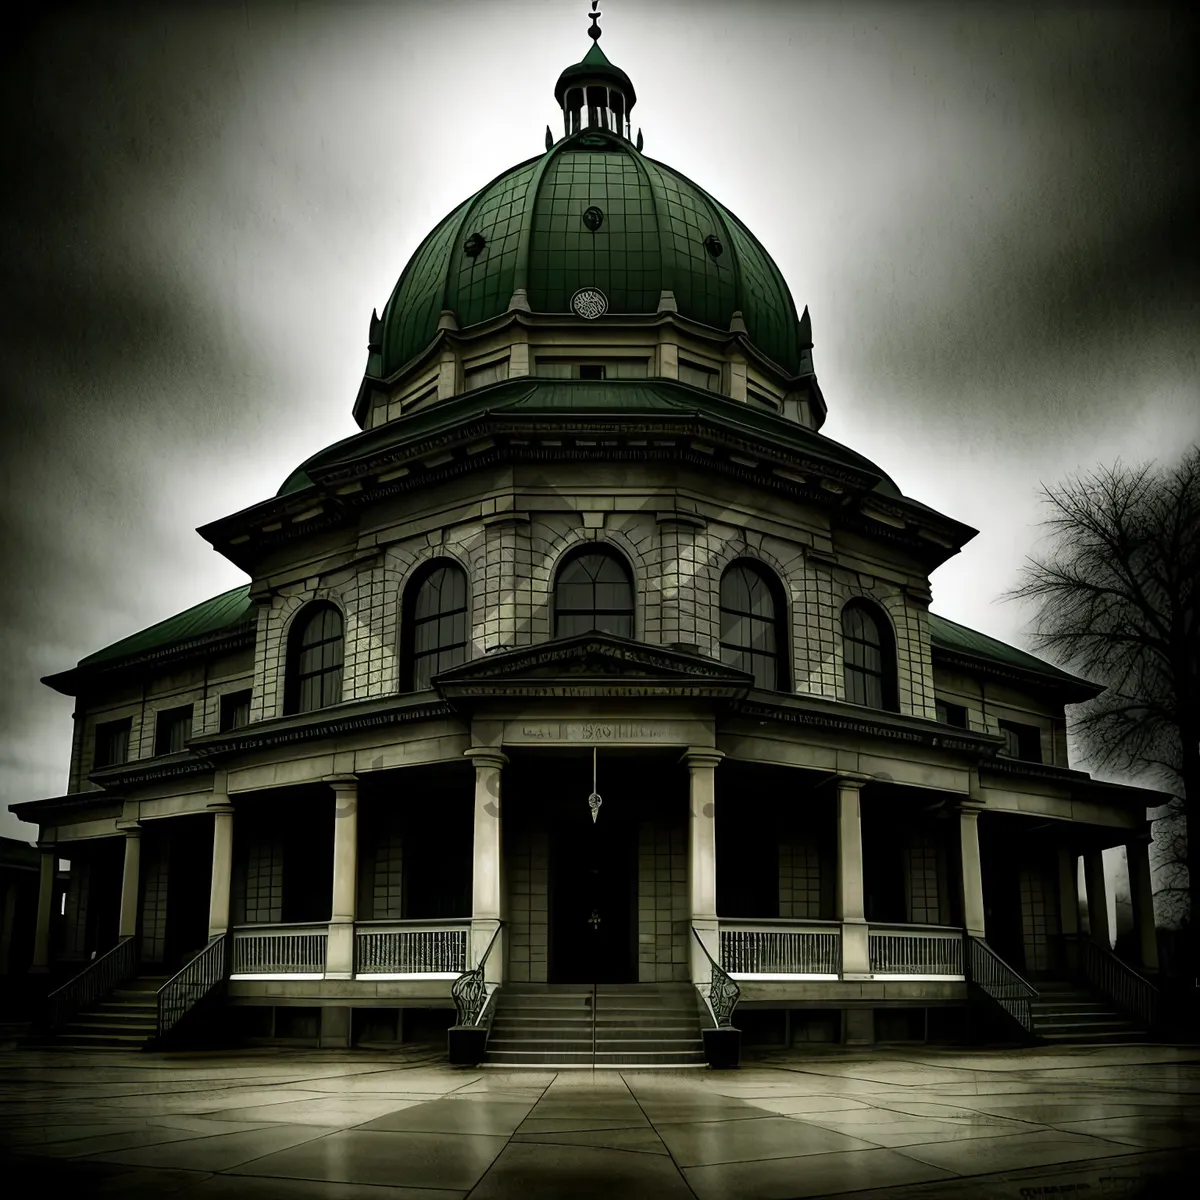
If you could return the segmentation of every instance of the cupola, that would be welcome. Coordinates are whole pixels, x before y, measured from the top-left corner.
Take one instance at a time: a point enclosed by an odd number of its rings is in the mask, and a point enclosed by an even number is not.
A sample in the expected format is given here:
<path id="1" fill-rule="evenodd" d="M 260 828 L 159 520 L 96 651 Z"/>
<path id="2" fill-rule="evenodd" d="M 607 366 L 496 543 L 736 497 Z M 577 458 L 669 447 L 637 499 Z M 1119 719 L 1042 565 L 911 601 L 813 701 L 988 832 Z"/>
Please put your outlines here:
<path id="1" fill-rule="evenodd" d="M 590 16 L 592 25 L 588 32 L 594 43 L 581 61 L 566 68 L 559 77 L 555 89 L 555 97 L 563 113 L 565 136 L 569 137 L 587 129 L 603 129 L 627 139 L 631 137 L 630 113 L 636 101 L 636 94 L 631 81 L 624 71 L 610 63 L 599 44 L 600 37 L 598 0 L 593 0 Z"/>

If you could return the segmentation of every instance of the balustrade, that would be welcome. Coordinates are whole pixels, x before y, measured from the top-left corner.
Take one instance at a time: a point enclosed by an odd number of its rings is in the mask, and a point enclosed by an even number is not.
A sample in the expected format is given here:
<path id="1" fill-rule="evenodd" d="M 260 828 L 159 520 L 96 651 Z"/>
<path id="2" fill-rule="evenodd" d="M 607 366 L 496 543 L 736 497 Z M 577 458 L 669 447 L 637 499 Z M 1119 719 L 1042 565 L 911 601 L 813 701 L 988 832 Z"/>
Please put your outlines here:
<path id="1" fill-rule="evenodd" d="M 962 941 L 963 933 L 961 929 L 911 925 L 893 926 L 870 925 L 868 938 L 870 972 L 876 975 L 964 978 Z"/>
<path id="2" fill-rule="evenodd" d="M 735 978 L 772 979 L 804 978 L 833 980 L 839 978 L 841 965 L 841 928 L 837 923 L 800 923 L 781 921 L 732 922 L 722 921 L 720 925 L 720 955 L 722 967 Z"/>
<path id="3" fill-rule="evenodd" d="M 325 973 L 328 935 L 328 925 L 314 924 L 241 926 L 233 929 L 232 963 L 231 977 L 258 975 L 320 977 Z"/>
<path id="4" fill-rule="evenodd" d="M 357 924 L 355 936 L 355 976 L 421 976 L 435 978 L 455 978 L 467 970 L 467 954 L 470 920 L 452 923 L 386 922 Z"/>

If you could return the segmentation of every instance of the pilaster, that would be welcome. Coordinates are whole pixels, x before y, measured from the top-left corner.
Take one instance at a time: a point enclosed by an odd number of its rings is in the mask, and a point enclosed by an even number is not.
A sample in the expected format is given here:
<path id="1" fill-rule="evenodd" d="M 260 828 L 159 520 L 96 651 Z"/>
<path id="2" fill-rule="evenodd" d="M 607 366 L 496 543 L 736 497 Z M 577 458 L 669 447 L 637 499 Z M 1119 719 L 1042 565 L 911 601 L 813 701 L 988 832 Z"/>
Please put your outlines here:
<path id="1" fill-rule="evenodd" d="M 353 775 L 327 778 L 334 794 L 335 806 L 333 878 L 331 913 L 326 954 L 326 978 L 351 979 L 354 971 L 354 922 L 356 918 L 358 782 Z"/>
<path id="2" fill-rule="evenodd" d="M 838 916 L 842 924 L 842 974 L 845 979 L 866 978 L 870 973 L 868 933 L 864 904 L 861 810 L 861 789 L 870 779 L 865 775 L 847 774 L 839 777 L 837 785 L 838 873 Z"/>

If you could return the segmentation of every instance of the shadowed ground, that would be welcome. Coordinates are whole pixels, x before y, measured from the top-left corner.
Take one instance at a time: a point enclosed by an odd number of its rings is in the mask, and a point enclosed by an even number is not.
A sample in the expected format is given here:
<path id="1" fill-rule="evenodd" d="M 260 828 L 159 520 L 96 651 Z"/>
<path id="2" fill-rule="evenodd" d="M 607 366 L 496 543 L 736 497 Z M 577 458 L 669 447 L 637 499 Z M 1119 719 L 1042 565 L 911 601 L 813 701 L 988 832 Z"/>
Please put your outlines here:
<path id="1" fill-rule="evenodd" d="M 769 1200 L 851 1193 L 906 1200 L 910 1197 L 1181 1194 L 1200 1164 L 1200 1050 L 1156 1045 L 1042 1050 L 887 1050 L 766 1053 L 735 1071 L 515 1071 L 451 1069 L 437 1047 L 408 1047 L 394 1053 L 259 1050 L 205 1055 L 11 1051 L 0 1054 L 0 1135 L 6 1184 L 22 1179 L 15 1196 L 57 1189 L 78 1196 L 369 1200 L 482 1200 L 593 1197 Z"/>

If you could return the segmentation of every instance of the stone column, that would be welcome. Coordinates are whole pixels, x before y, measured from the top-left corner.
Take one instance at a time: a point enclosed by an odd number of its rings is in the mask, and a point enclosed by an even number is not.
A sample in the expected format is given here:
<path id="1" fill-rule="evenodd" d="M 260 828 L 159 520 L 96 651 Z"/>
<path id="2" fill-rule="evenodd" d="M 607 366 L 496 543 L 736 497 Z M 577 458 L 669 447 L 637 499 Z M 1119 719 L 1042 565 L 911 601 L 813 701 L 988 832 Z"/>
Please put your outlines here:
<path id="1" fill-rule="evenodd" d="M 986 928 L 978 824 L 980 806 L 968 803 L 960 806 L 960 847 L 964 926 L 969 935 L 982 939 L 986 937 Z"/>
<path id="2" fill-rule="evenodd" d="M 50 934 L 54 895 L 54 887 L 57 859 L 57 847 L 53 842 L 38 842 L 40 855 L 39 888 L 33 955 L 30 972 L 39 974 L 48 972 L 50 956 Z"/>
<path id="3" fill-rule="evenodd" d="M 230 924 L 230 896 L 232 868 L 234 807 L 222 793 L 216 793 L 207 807 L 213 814 L 213 844 L 208 935 L 210 939 L 227 932 Z"/>
<path id="4" fill-rule="evenodd" d="M 502 819 L 501 799 L 502 770 L 509 760 L 497 748 L 473 747 L 463 752 L 475 765 L 473 836 L 472 910 L 471 941 L 468 968 L 475 967 L 486 951 L 504 916 Z M 487 959 L 484 975 L 487 982 L 503 982 L 505 956 L 504 936 L 501 932 Z"/>
<path id="5" fill-rule="evenodd" d="M 135 823 L 127 826 L 117 826 L 125 836 L 124 857 L 119 916 L 118 936 L 122 939 L 136 936 L 138 920 L 141 834 L 143 829 Z"/>
<path id="6" fill-rule="evenodd" d="M 868 936 L 864 902 L 861 815 L 861 789 L 868 780 L 867 776 L 847 775 L 838 778 L 837 809 L 838 851 L 838 916 L 842 924 L 842 972 L 844 978 L 862 977 L 870 974 Z"/>
<path id="7" fill-rule="evenodd" d="M 1106 886 L 1103 863 L 1102 850 L 1087 850 L 1084 855 L 1087 905 L 1091 940 L 1106 950 L 1111 950 L 1107 904 Z"/>
<path id="8" fill-rule="evenodd" d="M 715 961 L 720 963 L 720 943 L 716 899 L 715 784 L 715 771 L 724 754 L 714 749 L 689 749 L 685 755 L 689 770 L 688 876 L 690 927 L 687 934 L 693 982 L 706 983 L 711 979 L 711 967 L 690 929 L 695 928 L 704 947 Z"/>
<path id="9" fill-rule="evenodd" d="M 1147 972 L 1157 972 L 1159 966 L 1148 840 L 1140 839 L 1126 843 L 1125 847 L 1134 920 L 1134 931 L 1137 938 L 1140 964 Z"/>
<path id="10" fill-rule="evenodd" d="M 327 978 L 342 979 L 354 978 L 354 924 L 356 916 L 357 876 L 357 830 L 358 800 L 357 779 L 353 776 L 340 776 L 327 779 L 334 793 L 335 815 L 333 850 L 333 876 L 331 921 L 329 925 L 325 974 Z"/>

